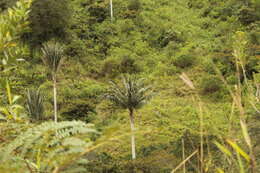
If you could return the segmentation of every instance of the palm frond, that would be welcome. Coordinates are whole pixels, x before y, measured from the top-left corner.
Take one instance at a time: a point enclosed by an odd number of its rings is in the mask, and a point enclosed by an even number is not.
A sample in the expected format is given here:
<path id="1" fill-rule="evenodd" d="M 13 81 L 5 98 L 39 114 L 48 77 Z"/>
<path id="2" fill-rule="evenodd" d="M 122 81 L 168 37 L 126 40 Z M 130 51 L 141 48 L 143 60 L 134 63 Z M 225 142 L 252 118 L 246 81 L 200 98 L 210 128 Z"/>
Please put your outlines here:
<path id="1" fill-rule="evenodd" d="M 29 114 L 30 117 L 35 120 L 39 120 L 43 119 L 44 110 L 43 101 L 43 97 L 42 97 L 40 89 L 29 89 L 27 92 L 27 110 Z"/>
<path id="2" fill-rule="evenodd" d="M 50 69 L 52 73 L 57 73 L 59 69 L 60 65 L 61 65 L 64 58 L 64 48 L 60 43 L 53 41 L 48 41 L 50 42 L 45 43 L 41 49 L 43 54 L 42 59 L 45 65 Z"/>
<path id="3" fill-rule="evenodd" d="M 116 83 L 111 81 L 110 84 L 110 88 L 106 95 L 106 98 L 118 106 L 125 109 L 138 109 L 150 99 L 152 95 L 151 88 L 151 86 L 145 86 L 144 79 L 138 79 L 134 76 L 123 76 L 122 79 L 122 83 L 121 85 L 117 84 Z"/>

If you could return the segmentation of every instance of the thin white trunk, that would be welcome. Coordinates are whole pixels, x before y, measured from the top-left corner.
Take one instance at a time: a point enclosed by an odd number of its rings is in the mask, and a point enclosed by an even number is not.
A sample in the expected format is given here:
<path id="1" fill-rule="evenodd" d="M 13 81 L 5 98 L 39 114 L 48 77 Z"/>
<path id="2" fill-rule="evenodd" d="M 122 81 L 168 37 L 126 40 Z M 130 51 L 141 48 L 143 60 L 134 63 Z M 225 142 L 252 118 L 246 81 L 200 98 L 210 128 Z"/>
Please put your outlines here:
<path id="1" fill-rule="evenodd" d="M 53 79 L 53 92 L 54 106 L 54 122 L 57 122 L 57 87 L 56 82 L 57 84 L 56 80 L 56 76 L 54 76 Z"/>
<path id="2" fill-rule="evenodd" d="M 185 149 L 184 138 L 182 138 L 182 159 L 185 160 Z M 184 163 L 183 166 L 183 173 L 186 173 L 186 163 Z"/>
<path id="3" fill-rule="evenodd" d="M 133 110 L 130 110 L 130 118 L 131 132 L 131 140 L 132 154 L 132 158 L 133 160 L 136 159 L 136 155 L 135 144 L 135 133 L 134 135 L 135 131 L 134 124 L 134 119 Z"/>
<path id="4" fill-rule="evenodd" d="M 200 115 L 200 160 L 201 164 L 200 171 L 202 173 L 204 172 L 204 151 L 203 144 L 204 146 L 203 132 L 204 134 L 203 127 L 203 120 L 204 122 L 203 117 L 202 106 L 200 101 L 199 100 Z"/>
<path id="5" fill-rule="evenodd" d="M 113 21 L 113 2 L 114 1 L 110 0 L 110 9 L 111 21 Z"/>

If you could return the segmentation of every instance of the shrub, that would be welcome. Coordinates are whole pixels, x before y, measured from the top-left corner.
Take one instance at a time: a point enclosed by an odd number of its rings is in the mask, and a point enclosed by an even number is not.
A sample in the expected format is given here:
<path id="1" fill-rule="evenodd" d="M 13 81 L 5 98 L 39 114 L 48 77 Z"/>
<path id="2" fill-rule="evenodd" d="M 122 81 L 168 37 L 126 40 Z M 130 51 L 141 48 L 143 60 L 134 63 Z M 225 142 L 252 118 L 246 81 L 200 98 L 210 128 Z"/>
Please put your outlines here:
<path id="1" fill-rule="evenodd" d="M 221 90 L 222 88 L 222 81 L 218 78 L 216 76 L 210 75 L 209 76 L 203 77 L 201 83 L 200 82 L 201 93 L 205 95 L 214 93 Z"/>
<path id="2" fill-rule="evenodd" d="M 166 76 L 164 75 L 170 76 L 175 74 L 180 71 L 175 67 L 177 66 L 164 64 L 160 62 L 159 62 L 155 69 L 153 73 L 153 75 L 158 76 Z"/>
<path id="3" fill-rule="evenodd" d="M 92 24 L 95 23 L 100 23 L 104 21 L 109 15 L 109 8 L 106 8 L 109 6 L 108 1 L 95 1 L 91 0 L 89 5 L 88 10 L 90 17 L 90 21 L 88 21 Z"/>
<path id="4" fill-rule="evenodd" d="M 140 10 L 141 6 L 140 0 L 131 0 L 130 2 L 129 0 L 128 8 L 129 10 L 133 10 L 136 11 Z"/>
<path id="5" fill-rule="evenodd" d="M 68 35 L 67 31 L 66 31 L 70 24 L 69 23 L 72 11 L 70 9 L 68 0 L 55 0 L 57 1 L 49 0 L 40 1 L 42 0 L 35 0 L 37 1 L 33 1 L 30 14 L 30 25 L 32 32 L 31 32 L 24 38 L 28 38 L 31 44 L 31 46 L 36 46 L 42 44 L 42 43 L 50 40 L 51 39 L 55 38 L 59 40 L 66 40 Z"/>
<path id="6" fill-rule="evenodd" d="M 233 85 L 237 84 L 237 79 L 236 75 L 231 75 L 226 78 L 226 79 L 228 83 L 229 84 Z"/>
<path id="7" fill-rule="evenodd" d="M 138 65 L 134 59 L 127 56 L 122 57 L 124 58 L 118 58 L 120 59 L 114 58 L 109 58 L 105 60 L 102 66 L 100 74 L 105 77 L 113 78 L 117 76 L 122 73 L 124 73 L 133 74 L 138 73 L 142 71 L 140 66 Z"/>
<path id="8" fill-rule="evenodd" d="M 243 7 L 239 12 L 239 16 L 238 18 L 240 22 L 244 25 L 248 25 L 258 20 L 255 12 L 254 9 L 246 7 Z"/>
<path id="9" fill-rule="evenodd" d="M 87 123 L 91 122 L 94 117 L 92 116 L 95 112 L 95 108 L 94 105 L 92 105 L 85 102 L 87 101 L 81 100 L 77 100 L 72 102 L 67 105 L 66 106 L 65 110 L 63 110 L 62 115 L 62 117 L 66 120 L 72 121 L 73 120 L 79 120 Z"/>
<path id="10" fill-rule="evenodd" d="M 124 12 L 123 16 L 126 18 L 133 18 L 137 17 L 138 14 L 141 8 L 141 4 L 139 0 L 131 0 L 128 5 L 127 8 L 128 9 Z"/>
<path id="11" fill-rule="evenodd" d="M 201 64 L 202 65 L 202 69 L 206 72 L 210 74 L 215 74 L 214 66 L 213 65 L 209 59 L 208 58 L 204 58 Z"/>
<path id="12" fill-rule="evenodd" d="M 141 69 L 137 64 L 133 58 L 128 57 L 125 57 L 121 60 L 120 65 L 120 72 L 122 73 L 126 73 L 130 74 L 137 73 L 141 71 Z"/>
<path id="13" fill-rule="evenodd" d="M 114 59 L 107 59 L 103 62 L 103 66 L 102 64 L 100 75 L 105 77 L 109 77 L 111 78 L 116 77 L 119 73 L 119 65 L 118 61 L 117 61 Z"/>
<path id="14" fill-rule="evenodd" d="M 182 68 L 190 67 L 190 66 L 194 65 L 195 61 L 195 57 L 194 57 L 190 55 L 183 55 L 176 57 L 175 59 L 174 57 L 173 64 L 176 66 Z"/>
<path id="15" fill-rule="evenodd" d="M 167 31 L 162 31 L 157 41 L 158 41 L 159 47 L 161 48 L 165 47 L 171 42 L 179 43 L 183 43 L 185 40 L 182 35 L 177 32 L 173 30 L 165 30 Z"/>

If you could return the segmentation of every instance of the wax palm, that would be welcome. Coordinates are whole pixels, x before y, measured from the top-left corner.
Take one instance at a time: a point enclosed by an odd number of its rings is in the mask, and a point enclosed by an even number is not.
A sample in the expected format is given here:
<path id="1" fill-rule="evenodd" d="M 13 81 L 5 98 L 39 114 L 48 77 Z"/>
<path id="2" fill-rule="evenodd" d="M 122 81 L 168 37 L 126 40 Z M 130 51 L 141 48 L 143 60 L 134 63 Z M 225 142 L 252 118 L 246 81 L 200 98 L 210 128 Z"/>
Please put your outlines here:
<path id="1" fill-rule="evenodd" d="M 52 75 L 53 84 L 54 102 L 54 121 L 57 122 L 57 74 L 60 68 L 60 66 L 64 58 L 64 48 L 57 42 L 51 41 L 46 43 L 45 43 L 42 48 L 42 52 L 43 54 L 42 59 L 44 63 L 50 71 Z"/>
<path id="2" fill-rule="evenodd" d="M 116 106 L 120 107 L 129 111 L 130 122 L 131 128 L 131 134 L 132 154 L 132 159 L 136 158 L 135 144 L 135 140 L 134 129 L 135 131 L 134 124 L 134 110 L 135 110 L 143 106 L 151 97 L 150 86 L 145 86 L 143 79 L 138 79 L 134 77 L 126 76 L 124 76 L 122 80 L 122 86 L 115 83 L 116 82 L 111 82 L 111 84 L 110 89 L 106 95 L 106 98 L 113 102 Z"/>

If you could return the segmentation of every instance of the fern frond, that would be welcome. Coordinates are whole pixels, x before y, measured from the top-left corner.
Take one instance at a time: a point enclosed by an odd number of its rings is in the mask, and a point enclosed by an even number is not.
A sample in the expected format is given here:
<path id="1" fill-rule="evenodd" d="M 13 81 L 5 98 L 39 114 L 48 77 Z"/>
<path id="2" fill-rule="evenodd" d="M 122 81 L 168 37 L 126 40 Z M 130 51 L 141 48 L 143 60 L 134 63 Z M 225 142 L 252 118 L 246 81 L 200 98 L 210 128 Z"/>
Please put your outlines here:
<path id="1" fill-rule="evenodd" d="M 86 124 L 80 121 L 66 121 L 57 123 L 53 122 L 46 122 L 31 128 L 30 128 L 12 141 L 3 146 L 0 150 L 0 159 L 2 163 L 9 163 L 15 157 L 20 158 L 21 165 L 25 163 L 25 158 L 32 163 L 37 163 L 38 161 L 40 166 L 41 164 L 40 170 L 49 172 L 56 166 L 61 164 L 65 161 L 69 160 L 83 152 L 84 150 L 92 145 L 92 143 L 90 139 L 90 135 L 96 132 L 91 124 Z"/>

